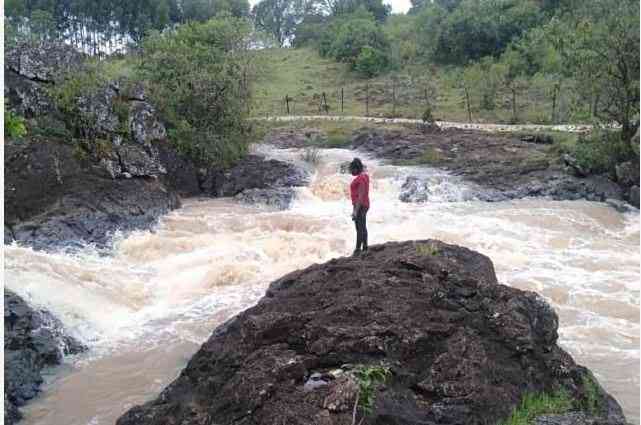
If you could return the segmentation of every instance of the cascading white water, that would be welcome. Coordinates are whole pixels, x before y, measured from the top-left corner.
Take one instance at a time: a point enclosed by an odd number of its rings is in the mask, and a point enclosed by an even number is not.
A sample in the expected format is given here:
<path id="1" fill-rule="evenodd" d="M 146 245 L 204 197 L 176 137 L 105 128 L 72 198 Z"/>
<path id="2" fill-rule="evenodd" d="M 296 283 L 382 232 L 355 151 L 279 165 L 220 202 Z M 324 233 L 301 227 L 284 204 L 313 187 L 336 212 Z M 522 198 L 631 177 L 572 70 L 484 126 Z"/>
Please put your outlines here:
<path id="1" fill-rule="evenodd" d="M 73 333 L 90 346 L 90 353 L 69 359 L 65 367 L 50 378 L 42 395 L 26 407 L 25 425 L 111 425 L 128 407 L 152 398 L 175 377 L 215 326 L 258 301 L 271 280 L 293 270 L 351 253 L 354 237 L 346 189 L 352 176 L 339 173 L 340 164 L 355 156 L 348 150 L 322 150 L 319 165 L 302 164 L 299 151 L 261 148 L 262 153 L 301 164 L 314 171 L 311 186 L 299 189 L 297 199 L 289 211 L 273 211 L 256 206 L 246 206 L 229 199 L 187 200 L 184 207 L 164 217 L 154 232 L 137 232 L 114 240 L 111 255 L 105 256 L 89 247 L 78 254 L 47 254 L 16 246 L 5 247 L 5 286 L 55 313 Z M 623 404 L 628 419 L 639 424 L 639 213 L 622 214 L 603 204 L 580 201 L 556 202 L 538 199 L 493 203 L 466 201 L 464 183 L 441 172 L 380 165 L 377 161 L 364 158 L 370 173 L 372 206 L 368 215 L 370 245 L 396 240 L 432 238 L 469 247 L 491 257 L 501 283 L 542 294 L 560 315 L 560 342 L 578 361 L 591 368 L 608 390 Z M 399 190 L 407 174 L 426 176 L 433 196 L 431 203 L 409 204 L 398 201 Z"/>

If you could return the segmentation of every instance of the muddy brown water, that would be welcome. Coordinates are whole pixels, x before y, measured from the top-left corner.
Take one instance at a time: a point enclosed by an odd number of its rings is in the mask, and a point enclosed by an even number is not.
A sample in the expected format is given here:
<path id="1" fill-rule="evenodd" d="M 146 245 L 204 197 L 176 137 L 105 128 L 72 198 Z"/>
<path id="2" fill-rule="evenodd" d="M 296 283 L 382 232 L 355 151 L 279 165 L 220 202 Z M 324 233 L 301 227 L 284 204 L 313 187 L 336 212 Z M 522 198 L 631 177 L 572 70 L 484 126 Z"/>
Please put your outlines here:
<path id="1" fill-rule="evenodd" d="M 214 327 L 256 302 L 263 294 L 270 281 L 290 271 L 351 253 L 354 235 L 346 189 L 351 177 L 338 172 L 340 163 L 353 158 L 353 151 L 322 150 L 319 165 L 307 165 L 314 174 L 310 187 L 299 189 L 297 199 L 289 211 L 273 211 L 256 206 L 241 205 L 230 199 L 194 199 L 162 219 L 155 232 L 138 232 L 115 239 L 110 255 L 105 256 L 89 247 L 76 254 L 43 253 L 16 246 L 5 247 L 5 280 L 7 287 L 57 314 L 74 334 L 90 346 L 89 353 L 68 360 L 48 378 L 42 394 L 25 408 L 25 425 L 111 425 L 129 407 L 153 398 L 173 380 Z M 458 201 L 465 184 L 439 171 L 387 166 L 366 158 L 372 182 L 372 207 L 368 216 L 370 244 L 409 239 L 434 238 L 472 248 L 491 257 L 501 283 L 543 294 L 560 316 L 559 342 L 578 362 L 591 368 L 605 387 L 621 403 L 629 420 L 639 424 L 639 212 L 620 213 L 604 204 L 581 201 L 559 202 L 537 199 L 492 203 Z M 405 176 L 421 173 L 429 178 L 434 195 L 431 202 L 407 205 L 397 200 Z M 299 162 L 300 151 L 265 151 L 273 157 Z"/>

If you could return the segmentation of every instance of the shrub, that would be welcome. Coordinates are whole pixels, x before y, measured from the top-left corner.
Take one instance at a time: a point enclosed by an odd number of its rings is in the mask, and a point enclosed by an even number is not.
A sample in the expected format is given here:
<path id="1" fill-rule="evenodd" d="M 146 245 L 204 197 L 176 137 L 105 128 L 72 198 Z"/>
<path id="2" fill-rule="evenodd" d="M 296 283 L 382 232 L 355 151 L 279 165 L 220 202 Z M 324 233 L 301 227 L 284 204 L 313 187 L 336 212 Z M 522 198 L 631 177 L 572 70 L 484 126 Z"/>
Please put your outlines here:
<path id="1" fill-rule="evenodd" d="M 382 50 L 373 48 L 369 46 L 364 46 L 354 61 L 354 70 L 366 77 L 370 78 L 379 74 L 388 68 L 389 62 L 386 54 Z"/>
<path id="2" fill-rule="evenodd" d="M 355 369 L 354 374 L 355 377 L 359 386 L 358 400 L 358 406 L 366 413 L 370 413 L 374 405 L 375 399 L 375 394 L 374 392 L 377 386 L 385 382 L 391 374 L 389 366 L 365 366 L 361 365 Z"/>
<path id="3" fill-rule="evenodd" d="M 59 83 L 50 87 L 48 91 L 67 126 L 76 136 L 88 138 L 94 137 L 93 130 L 95 128 L 96 118 L 80 110 L 79 105 L 79 100 L 82 96 L 86 98 L 96 95 L 100 89 L 107 84 L 107 80 L 102 71 L 101 65 L 97 62 L 91 61 L 85 64 L 85 69 L 81 72 L 66 75 L 63 80 Z"/>
<path id="4" fill-rule="evenodd" d="M 244 154 L 249 143 L 250 127 L 246 121 L 251 69 L 246 52 L 249 30 L 246 20 L 222 16 L 203 23 L 187 23 L 173 30 L 153 34 L 143 42 L 144 57 L 139 66 L 139 72 L 148 85 L 150 97 L 167 126 L 170 139 L 182 151 L 198 161 L 227 165 L 232 163 Z"/>
<path id="5" fill-rule="evenodd" d="M 4 117 L 5 125 L 4 132 L 5 138 L 19 138 L 23 137 L 27 134 L 27 130 L 25 125 L 25 121 L 23 117 L 18 115 L 9 109 L 6 102 L 5 103 Z"/>
<path id="6" fill-rule="evenodd" d="M 623 142 L 620 131 L 601 130 L 597 130 L 589 136 L 580 138 L 575 147 L 574 154 L 579 165 L 583 168 L 594 174 L 605 173 L 614 173 L 616 164 L 634 158 L 634 154 L 629 143 Z"/>

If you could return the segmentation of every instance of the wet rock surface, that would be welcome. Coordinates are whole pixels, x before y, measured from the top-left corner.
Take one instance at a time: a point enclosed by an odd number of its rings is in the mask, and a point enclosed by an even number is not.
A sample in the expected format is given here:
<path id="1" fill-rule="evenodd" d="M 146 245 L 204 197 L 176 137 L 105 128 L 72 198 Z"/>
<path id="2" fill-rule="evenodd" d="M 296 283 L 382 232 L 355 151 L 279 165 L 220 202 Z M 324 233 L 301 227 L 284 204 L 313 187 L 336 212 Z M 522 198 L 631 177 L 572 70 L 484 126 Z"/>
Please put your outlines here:
<path id="1" fill-rule="evenodd" d="M 85 243 L 91 243 L 102 246 L 108 243 L 111 234 L 117 230 L 124 231 L 152 227 L 161 215 L 180 205 L 178 196 L 166 188 L 162 181 L 148 176 L 129 179 L 113 179 L 101 165 L 79 155 L 77 150 L 67 144 L 50 141 L 39 141 L 20 146 L 5 145 L 5 225 L 11 238 L 39 249 L 54 248 Z"/>
<path id="2" fill-rule="evenodd" d="M 5 387 L 5 424 L 12 424 L 19 420 L 21 416 L 17 408 L 36 396 L 43 381 L 41 372 L 44 368 L 61 364 L 64 355 L 77 354 L 85 350 L 85 346 L 80 342 L 66 333 L 60 321 L 48 312 L 43 310 L 34 310 L 19 296 L 5 289 L 4 294 L 4 351 L 5 361 L 4 365 Z"/>
<path id="3" fill-rule="evenodd" d="M 289 208 L 294 200 L 297 193 L 291 188 L 276 188 L 274 189 L 247 189 L 235 196 L 235 199 L 242 203 L 257 205 L 262 205 L 273 208 L 277 210 L 284 210 Z"/>
<path id="4" fill-rule="evenodd" d="M 499 201 L 529 197 L 543 196 L 558 200 L 584 199 L 603 202 L 607 199 L 625 199 L 625 189 L 605 175 L 590 176 L 585 178 L 577 177 L 580 173 L 550 153 L 550 147 L 547 143 L 533 143 L 522 140 L 517 136 L 491 134 L 466 130 L 451 129 L 425 134 L 408 130 L 381 130 L 364 129 L 356 132 L 352 140 L 352 147 L 399 165 L 414 165 L 434 167 L 446 170 L 486 190 L 484 194 L 477 194 L 476 198 L 491 201 Z"/>
<path id="5" fill-rule="evenodd" d="M 371 246 L 368 255 L 337 259 L 288 274 L 272 283 L 262 301 L 217 328 L 174 382 L 154 400 L 131 409 L 117 421 L 117 425 L 204 424 L 352 424 L 358 386 L 350 367 L 387 366 L 391 373 L 385 384 L 374 387 L 374 403 L 363 424 L 493 424 L 508 416 L 525 392 L 555 391 L 563 387 L 580 406 L 586 395 L 585 378 L 593 378 L 588 370 L 575 364 L 571 357 L 557 345 L 558 316 L 538 295 L 498 284 L 491 260 L 482 255 L 462 247 L 431 240 Z M 594 419 L 604 424 L 621 424 L 625 422 L 618 404 L 597 385 L 600 410 L 580 423 L 587 424 Z M 363 415 L 362 409 L 357 409 L 357 424 Z"/>
<path id="6" fill-rule="evenodd" d="M 228 170 L 217 176 L 216 181 L 212 186 L 212 194 L 219 196 L 234 196 L 248 189 L 265 189 L 270 188 L 303 186 L 309 183 L 309 177 L 308 173 L 292 164 L 274 159 L 265 159 L 265 157 L 257 155 L 248 155 Z"/>

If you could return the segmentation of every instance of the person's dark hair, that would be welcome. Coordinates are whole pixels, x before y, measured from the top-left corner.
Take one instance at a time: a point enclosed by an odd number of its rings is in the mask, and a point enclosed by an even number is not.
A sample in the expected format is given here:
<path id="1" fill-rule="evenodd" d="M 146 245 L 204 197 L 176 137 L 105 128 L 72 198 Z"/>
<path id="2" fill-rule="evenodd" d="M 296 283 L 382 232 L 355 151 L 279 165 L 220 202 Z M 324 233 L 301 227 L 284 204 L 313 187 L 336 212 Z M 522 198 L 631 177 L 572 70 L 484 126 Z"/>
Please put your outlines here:
<path id="1" fill-rule="evenodd" d="M 349 168 L 351 173 L 355 173 L 357 174 L 363 171 L 365 169 L 364 168 L 363 164 L 359 158 L 354 158 L 352 162 L 350 163 Z"/>

